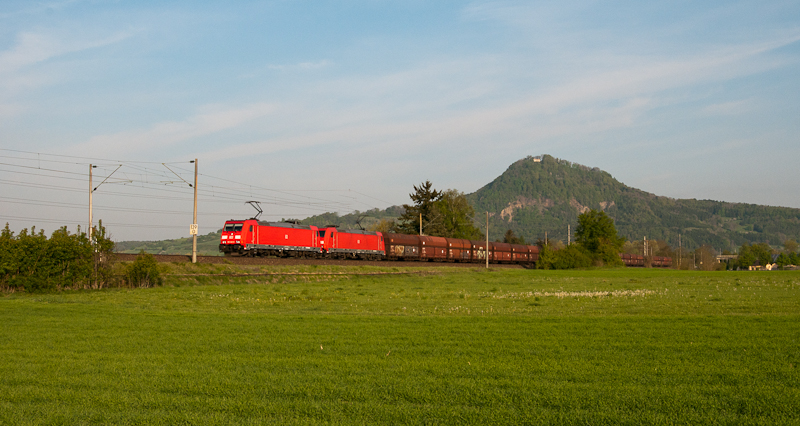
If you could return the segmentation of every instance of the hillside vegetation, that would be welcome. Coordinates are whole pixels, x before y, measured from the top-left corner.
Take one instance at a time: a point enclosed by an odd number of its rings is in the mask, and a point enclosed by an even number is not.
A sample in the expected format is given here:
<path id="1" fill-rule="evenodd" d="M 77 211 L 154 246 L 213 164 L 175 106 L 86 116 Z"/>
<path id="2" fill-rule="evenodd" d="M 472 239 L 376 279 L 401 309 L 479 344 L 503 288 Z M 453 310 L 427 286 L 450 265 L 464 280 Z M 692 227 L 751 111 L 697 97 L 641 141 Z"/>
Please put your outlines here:
<path id="1" fill-rule="evenodd" d="M 192 251 L 192 238 L 186 236 L 185 238 L 157 241 L 129 241 L 117 242 L 115 246 L 115 251 L 119 253 L 125 253 L 136 254 L 143 250 L 148 253 L 155 254 L 178 254 L 191 255 Z M 211 256 L 220 256 L 219 247 L 221 236 L 221 229 L 205 235 L 198 235 L 198 239 L 197 247 L 198 255 Z"/>
<path id="2" fill-rule="evenodd" d="M 630 240 L 638 240 L 645 236 L 649 239 L 662 239 L 674 246 L 678 246 L 678 236 L 682 235 L 683 247 L 693 248 L 706 244 L 722 249 L 737 247 L 744 243 L 765 242 L 776 245 L 789 238 L 796 239 L 800 236 L 800 209 L 689 199 L 676 199 L 660 196 L 627 186 L 613 178 L 609 173 L 545 155 L 538 163 L 532 156 L 515 162 L 504 173 L 489 184 L 468 196 L 478 212 L 489 211 L 490 217 L 491 238 L 499 238 L 507 228 L 529 240 L 543 238 L 546 230 L 549 238 L 566 241 L 568 224 L 574 232 L 579 213 L 591 208 L 604 211 L 614 219 L 618 233 Z"/>

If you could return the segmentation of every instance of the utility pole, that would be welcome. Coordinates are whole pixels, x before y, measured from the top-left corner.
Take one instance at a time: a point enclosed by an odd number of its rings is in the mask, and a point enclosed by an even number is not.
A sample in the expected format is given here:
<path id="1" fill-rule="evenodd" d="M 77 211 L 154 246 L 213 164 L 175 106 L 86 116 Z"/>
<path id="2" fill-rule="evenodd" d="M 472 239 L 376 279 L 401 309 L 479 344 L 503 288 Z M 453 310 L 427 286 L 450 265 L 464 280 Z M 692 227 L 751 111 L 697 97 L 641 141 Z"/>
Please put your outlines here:
<path id="1" fill-rule="evenodd" d="M 489 266 L 489 215 L 487 210 L 486 213 L 486 245 L 485 250 L 486 256 L 486 267 L 488 270 Z"/>
<path id="2" fill-rule="evenodd" d="M 192 264 L 196 263 L 197 259 L 197 234 L 198 230 L 197 223 L 197 192 L 198 170 L 198 162 L 196 158 L 193 162 L 195 166 L 194 181 L 194 200 L 193 219 L 193 223 L 191 229 L 193 235 L 192 250 Z"/>
<path id="3" fill-rule="evenodd" d="M 681 234 L 679 234 L 679 249 L 678 264 L 678 268 L 679 270 L 681 265 L 682 251 L 682 247 Z"/>
<path id="4" fill-rule="evenodd" d="M 420 219 L 419 223 L 420 223 L 419 231 L 419 235 L 421 236 L 423 235 L 422 232 L 422 215 L 420 211 Z"/>
<path id="5" fill-rule="evenodd" d="M 567 245 L 568 247 L 571 243 L 571 226 L 572 225 L 568 224 L 568 241 Z"/>
<path id="6" fill-rule="evenodd" d="M 92 261 L 93 267 L 92 286 L 94 286 L 96 282 L 96 276 L 97 266 L 95 248 L 94 243 L 92 238 L 93 230 L 93 194 L 94 190 L 93 185 L 93 168 L 96 167 L 91 164 L 89 166 L 89 227 L 87 233 L 92 251 Z"/>
<path id="7" fill-rule="evenodd" d="M 93 214 L 92 210 L 93 206 L 93 181 L 92 183 L 93 176 L 92 169 L 97 166 L 89 165 L 89 226 L 87 232 L 90 242 L 92 237 Z"/>

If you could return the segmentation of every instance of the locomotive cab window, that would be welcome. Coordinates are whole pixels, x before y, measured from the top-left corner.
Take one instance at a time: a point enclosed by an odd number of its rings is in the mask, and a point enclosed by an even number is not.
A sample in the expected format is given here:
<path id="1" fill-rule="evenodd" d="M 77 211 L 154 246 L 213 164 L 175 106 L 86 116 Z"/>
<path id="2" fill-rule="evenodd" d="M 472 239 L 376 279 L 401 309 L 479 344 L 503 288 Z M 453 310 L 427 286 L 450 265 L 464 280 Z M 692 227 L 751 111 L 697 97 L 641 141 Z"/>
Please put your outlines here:
<path id="1" fill-rule="evenodd" d="M 233 231 L 236 232 L 240 232 L 242 230 L 243 226 L 244 225 L 240 223 L 238 224 L 234 224 L 234 228 Z"/>
<path id="2" fill-rule="evenodd" d="M 225 225 L 224 230 L 226 232 L 233 232 L 234 230 L 234 225 L 233 223 L 229 223 Z"/>
<path id="3" fill-rule="evenodd" d="M 322 230 L 318 231 L 318 234 L 319 238 L 324 238 L 325 236 L 326 231 Z"/>
<path id="4" fill-rule="evenodd" d="M 253 225 L 250 225 L 249 228 L 249 232 L 253 232 Z"/>

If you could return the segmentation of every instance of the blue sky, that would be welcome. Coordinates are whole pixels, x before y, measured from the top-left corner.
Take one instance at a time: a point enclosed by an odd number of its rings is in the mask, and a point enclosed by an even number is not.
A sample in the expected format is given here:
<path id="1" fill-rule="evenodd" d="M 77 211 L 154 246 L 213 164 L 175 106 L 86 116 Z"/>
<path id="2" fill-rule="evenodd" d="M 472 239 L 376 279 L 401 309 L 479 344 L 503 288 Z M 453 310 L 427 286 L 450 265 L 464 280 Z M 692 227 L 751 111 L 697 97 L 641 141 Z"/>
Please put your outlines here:
<path id="1" fill-rule="evenodd" d="M 406 203 L 413 185 L 430 178 L 436 187 L 473 192 L 503 172 L 512 162 L 529 155 L 547 154 L 605 170 L 624 183 L 659 195 L 800 207 L 800 3 L 793 1 L 622 2 L 442 1 L 261 1 L 257 2 L 99 1 L 5 1 L 0 4 L 0 149 L 1 216 L 16 230 L 35 224 L 51 231 L 58 223 L 83 223 L 88 195 L 76 191 L 89 185 L 77 179 L 90 161 L 102 165 L 96 172 L 101 179 L 125 164 L 94 196 L 100 218 L 121 225 L 111 230 L 117 239 L 183 237 L 192 218 L 176 213 L 187 209 L 187 185 L 167 180 L 162 162 L 177 164 L 175 172 L 190 181 L 190 159 L 199 158 L 203 196 L 218 202 L 201 204 L 200 233 L 216 230 L 224 219 L 250 215 L 247 198 L 263 199 L 266 218 L 302 217 L 326 210 L 350 211 Z M 175 200 L 150 196 L 154 180 L 175 191 Z M 112 209 L 127 206 L 143 210 L 136 216 Z M 51 171 L 30 171 L 45 162 Z"/>

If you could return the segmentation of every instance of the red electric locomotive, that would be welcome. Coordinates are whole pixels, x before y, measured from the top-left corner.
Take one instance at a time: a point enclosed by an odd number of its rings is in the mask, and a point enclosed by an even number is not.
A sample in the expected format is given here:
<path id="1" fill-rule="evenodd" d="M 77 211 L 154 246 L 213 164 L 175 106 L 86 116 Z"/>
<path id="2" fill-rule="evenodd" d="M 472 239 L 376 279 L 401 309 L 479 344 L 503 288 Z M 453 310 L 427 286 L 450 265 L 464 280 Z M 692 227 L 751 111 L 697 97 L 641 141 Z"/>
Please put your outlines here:
<path id="1" fill-rule="evenodd" d="M 328 227 L 319 229 L 320 243 L 323 253 L 327 253 L 331 258 L 345 258 L 375 260 L 379 260 L 385 256 L 383 236 L 380 232 L 372 232 L 361 230 L 347 230 L 341 231 L 334 227 Z"/>
<path id="2" fill-rule="evenodd" d="M 223 230 L 219 247 L 220 251 L 226 254 L 236 254 L 253 256 L 258 255 L 264 256 L 269 255 L 283 257 L 291 256 L 300 257 L 315 257 L 322 253 L 318 229 L 314 226 L 306 226 L 289 223 L 264 222 L 253 219 L 246 220 L 230 220 L 226 222 Z"/>

